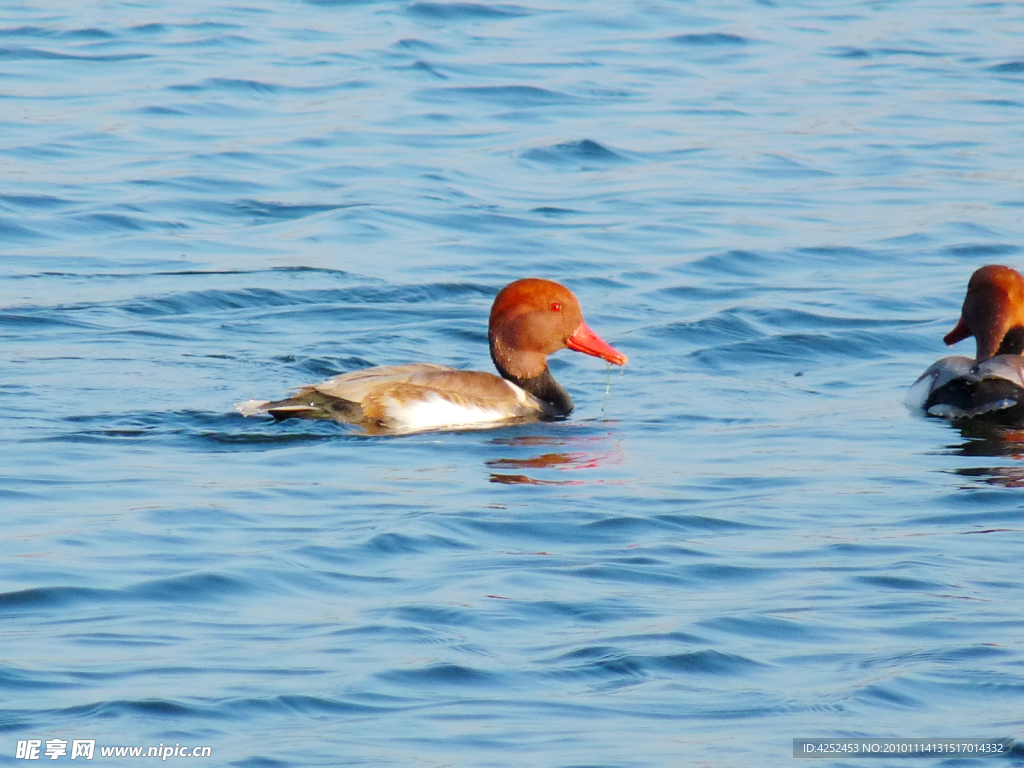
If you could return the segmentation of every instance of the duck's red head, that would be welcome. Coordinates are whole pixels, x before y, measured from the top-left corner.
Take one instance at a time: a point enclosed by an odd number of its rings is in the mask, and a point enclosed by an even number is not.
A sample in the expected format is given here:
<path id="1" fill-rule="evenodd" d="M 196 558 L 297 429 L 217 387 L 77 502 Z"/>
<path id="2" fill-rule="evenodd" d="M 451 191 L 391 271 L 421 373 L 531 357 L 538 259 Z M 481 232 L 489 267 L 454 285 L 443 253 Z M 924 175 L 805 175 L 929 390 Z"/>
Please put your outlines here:
<path id="1" fill-rule="evenodd" d="M 489 335 L 492 358 L 500 371 L 518 379 L 530 379 L 545 372 L 547 356 L 563 348 L 568 348 L 601 358 L 616 365 L 625 365 L 627 357 L 610 346 L 594 333 L 584 322 L 578 301 L 571 291 L 556 282 L 535 278 L 516 280 L 501 290 L 492 305 L 489 323 Z"/>
<path id="2" fill-rule="evenodd" d="M 1024 350 L 1024 277 L 1017 271 L 1006 266 L 989 265 L 975 271 L 970 279 L 959 322 L 943 339 L 949 346 L 973 335 L 977 341 L 976 362 L 980 362 L 998 354 L 1021 354 Z"/>

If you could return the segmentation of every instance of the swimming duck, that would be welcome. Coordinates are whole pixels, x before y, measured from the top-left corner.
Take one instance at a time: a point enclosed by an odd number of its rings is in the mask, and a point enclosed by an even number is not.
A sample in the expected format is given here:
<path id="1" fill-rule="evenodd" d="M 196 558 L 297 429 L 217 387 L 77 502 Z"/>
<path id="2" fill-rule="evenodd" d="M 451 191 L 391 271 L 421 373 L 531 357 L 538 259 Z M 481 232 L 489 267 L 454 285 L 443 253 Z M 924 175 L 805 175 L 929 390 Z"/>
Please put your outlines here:
<path id="1" fill-rule="evenodd" d="M 941 359 L 928 368 L 910 389 L 905 401 L 908 407 L 924 409 L 928 414 L 955 420 L 984 416 L 989 419 L 1018 422 L 1024 418 L 1024 277 L 1011 267 L 988 265 L 975 271 L 970 279 L 959 322 L 943 339 L 949 346 L 974 335 L 976 342 L 975 359 L 964 356 L 950 356 Z"/>
<path id="2" fill-rule="evenodd" d="M 407 433 L 428 430 L 489 427 L 515 422 L 567 416 L 574 408 L 572 399 L 547 368 L 547 356 L 565 347 L 606 360 L 614 365 L 624 365 L 628 358 L 605 342 L 584 323 L 578 300 L 565 286 L 549 280 L 529 278 L 512 282 L 498 293 L 491 308 L 488 332 L 491 358 L 501 377 L 485 372 L 459 370 L 432 363 L 422 363 L 375 367 L 344 374 L 298 390 L 294 396 L 278 401 L 246 401 L 235 406 L 245 416 L 269 415 L 279 420 L 290 418 L 331 419 L 358 425 L 373 433 Z"/>

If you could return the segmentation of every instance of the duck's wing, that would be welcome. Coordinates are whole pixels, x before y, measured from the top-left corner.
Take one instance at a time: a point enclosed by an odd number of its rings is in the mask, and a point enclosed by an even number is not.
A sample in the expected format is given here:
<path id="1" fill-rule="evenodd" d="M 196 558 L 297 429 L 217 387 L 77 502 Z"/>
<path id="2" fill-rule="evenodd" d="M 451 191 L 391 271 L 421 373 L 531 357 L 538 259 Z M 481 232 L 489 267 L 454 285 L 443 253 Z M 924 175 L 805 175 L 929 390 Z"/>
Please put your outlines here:
<path id="1" fill-rule="evenodd" d="M 324 395 L 350 401 L 356 403 L 360 403 L 377 388 L 395 384 L 410 383 L 458 371 L 449 367 L 430 363 L 417 363 L 400 365 L 371 367 L 336 376 L 303 389 L 312 389 Z"/>
<path id="2" fill-rule="evenodd" d="M 271 415 L 278 419 L 292 418 L 335 419 L 356 422 L 362 419 L 361 403 L 375 390 L 392 385 L 406 383 L 419 376 L 430 375 L 455 370 L 444 366 L 426 363 L 373 367 L 338 375 L 317 384 L 301 387 L 291 397 L 276 401 L 250 400 L 236 404 L 236 408 L 244 417 Z"/>
<path id="3" fill-rule="evenodd" d="M 1012 383 L 1024 390 L 1024 356 L 1016 354 L 1002 354 L 988 359 L 977 365 L 977 371 L 975 375 L 980 379 L 989 379 L 998 378 Z"/>

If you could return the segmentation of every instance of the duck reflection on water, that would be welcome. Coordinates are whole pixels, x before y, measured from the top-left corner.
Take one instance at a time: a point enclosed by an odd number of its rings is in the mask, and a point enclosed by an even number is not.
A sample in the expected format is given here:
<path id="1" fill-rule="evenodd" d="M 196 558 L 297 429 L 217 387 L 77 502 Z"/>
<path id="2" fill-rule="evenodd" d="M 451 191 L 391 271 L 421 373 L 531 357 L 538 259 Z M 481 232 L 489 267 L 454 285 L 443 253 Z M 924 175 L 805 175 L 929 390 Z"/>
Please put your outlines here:
<path id="1" fill-rule="evenodd" d="M 560 437 L 531 435 L 512 438 L 493 439 L 492 444 L 515 448 L 542 449 L 541 453 L 522 457 L 491 459 L 484 463 L 491 469 L 573 471 L 604 468 L 622 463 L 622 453 L 617 444 L 609 446 L 609 435 L 593 437 Z M 577 486 L 592 482 L 608 482 L 607 478 L 593 480 L 577 479 L 544 479 L 524 474 L 511 474 L 491 472 L 489 482 L 502 484 L 549 485 L 562 485 Z M 584 450 L 561 451 L 542 450 L 543 449 L 568 447 Z"/>
<path id="2" fill-rule="evenodd" d="M 1013 459 L 1023 463 L 1016 465 L 973 467 L 965 467 L 952 470 L 955 474 L 965 477 L 976 478 L 993 485 L 1018 488 L 1024 485 L 1024 427 L 1014 428 L 999 424 L 976 419 L 959 422 L 955 425 L 964 439 L 962 443 L 949 446 L 950 454 L 968 457 L 995 457 Z"/>

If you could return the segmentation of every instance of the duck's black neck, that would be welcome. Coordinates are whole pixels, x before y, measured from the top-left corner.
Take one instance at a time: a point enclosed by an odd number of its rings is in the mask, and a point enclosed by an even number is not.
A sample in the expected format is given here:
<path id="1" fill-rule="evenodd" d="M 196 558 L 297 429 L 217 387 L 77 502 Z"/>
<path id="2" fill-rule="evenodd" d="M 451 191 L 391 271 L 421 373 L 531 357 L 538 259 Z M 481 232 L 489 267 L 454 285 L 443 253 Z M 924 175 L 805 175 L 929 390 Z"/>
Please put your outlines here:
<path id="1" fill-rule="evenodd" d="M 491 358 L 500 375 L 548 405 L 549 414 L 555 416 L 566 416 L 573 411 L 574 405 L 570 396 L 554 378 L 547 366 L 544 354 L 540 352 L 511 354 L 498 336 L 491 330 L 489 336 Z M 537 376 L 527 376 L 524 372 L 536 369 L 539 364 L 543 369 Z M 516 375 L 510 369 L 519 370 L 523 375 Z"/>
<path id="2" fill-rule="evenodd" d="M 542 401 L 550 405 L 551 415 L 560 416 L 565 416 L 571 413 L 574 408 L 573 401 L 567 392 L 555 379 L 546 366 L 540 375 L 530 378 L 517 378 L 500 369 L 502 376 Z"/>
<path id="3" fill-rule="evenodd" d="M 996 354 L 1020 354 L 1024 353 L 1024 327 L 1018 326 L 1011 329 L 1006 333 L 1001 342 Z"/>

